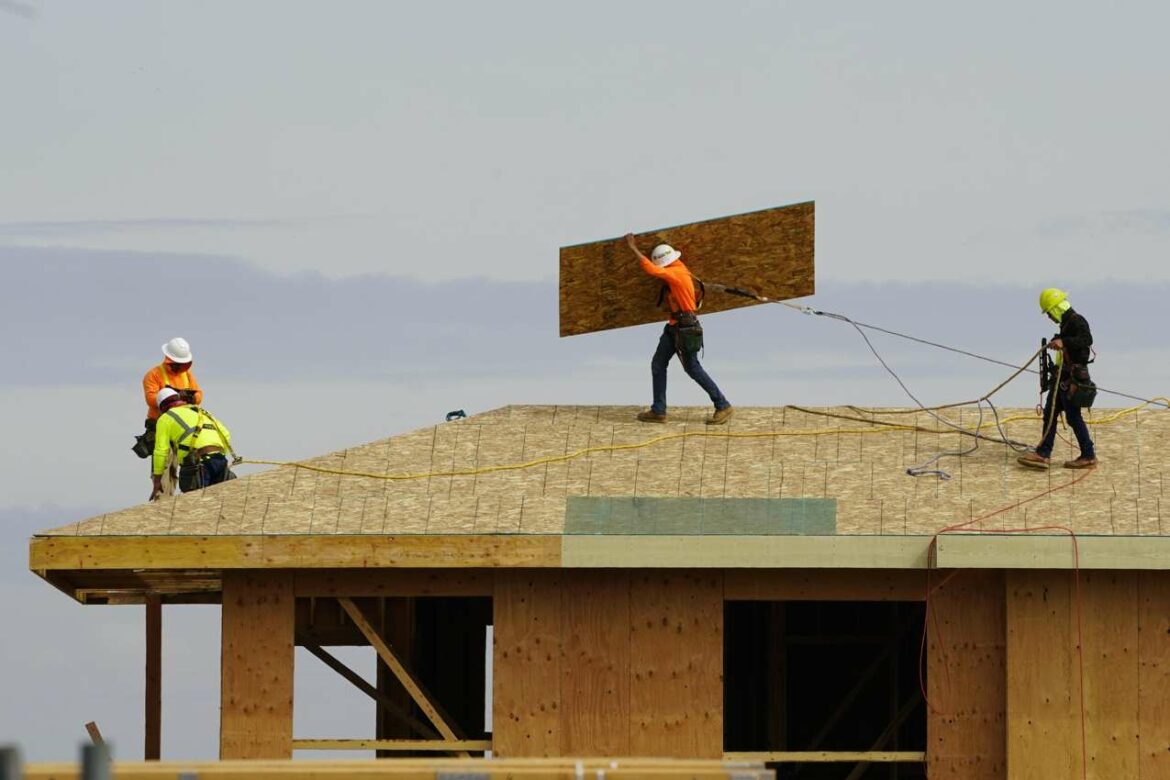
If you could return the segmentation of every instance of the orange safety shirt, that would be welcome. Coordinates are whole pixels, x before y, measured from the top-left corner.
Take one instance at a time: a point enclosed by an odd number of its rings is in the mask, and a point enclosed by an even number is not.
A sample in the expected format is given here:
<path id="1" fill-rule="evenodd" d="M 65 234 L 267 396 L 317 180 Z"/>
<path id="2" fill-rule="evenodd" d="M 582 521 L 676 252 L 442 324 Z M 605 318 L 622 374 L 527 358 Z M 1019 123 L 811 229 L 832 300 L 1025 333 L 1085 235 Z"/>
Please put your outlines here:
<path id="1" fill-rule="evenodd" d="M 148 410 L 146 419 L 157 419 L 160 413 L 157 407 L 156 397 L 158 392 L 167 386 L 180 390 L 191 389 L 195 391 L 195 405 L 201 404 L 203 396 L 202 391 L 194 375 L 190 370 L 180 373 L 172 373 L 165 362 L 150 369 L 143 378 L 143 391 Z"/>
<path id="2" fill-rule="evenodd" d="M 668 287 L 667 302 L 672 313 L 670 320 L 670 324 L 678 324 L 673 314 L 677 312 L 696 312 L 696 301 L 693 277 L 681 260 L 677 260 L 664 267 L 658 267 L 643 256 L 640 261 L 643 270 L 648 274 L 665 282 Z"/>

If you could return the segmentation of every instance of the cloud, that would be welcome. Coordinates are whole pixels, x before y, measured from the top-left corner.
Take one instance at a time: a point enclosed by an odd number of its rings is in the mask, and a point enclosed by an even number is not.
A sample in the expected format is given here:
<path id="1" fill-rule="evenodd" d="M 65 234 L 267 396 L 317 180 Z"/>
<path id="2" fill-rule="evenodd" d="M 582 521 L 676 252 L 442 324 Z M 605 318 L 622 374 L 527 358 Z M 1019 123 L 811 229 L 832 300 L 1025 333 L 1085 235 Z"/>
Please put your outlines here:
<path id="1" fill-rule="evenodd" d="M 302 224 L 303 220 L 285 219 L 200 219 L 178 218 L 156 218 L 152 219 L 33 221 L 0 222 L 0 237 L 21 238 L 55 238 L 91 236 L 132 232 L 167 230 L 214 230 L 238 228 L 270 228 L 291 227 Z"/>

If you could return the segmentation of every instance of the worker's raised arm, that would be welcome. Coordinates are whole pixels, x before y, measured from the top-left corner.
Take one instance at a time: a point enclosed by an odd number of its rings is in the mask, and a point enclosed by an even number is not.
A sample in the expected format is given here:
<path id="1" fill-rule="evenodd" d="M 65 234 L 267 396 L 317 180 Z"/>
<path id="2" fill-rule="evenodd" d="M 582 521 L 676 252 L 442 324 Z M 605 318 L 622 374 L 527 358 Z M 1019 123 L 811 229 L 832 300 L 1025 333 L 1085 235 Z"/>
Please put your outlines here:
<path id="1" fill-rule="evenodd" d="M 627 245 L 638 260 L 644 272 L 657 278 L 666 278 L 668 274 L 649 260 L 638 248 L 634 234 L 626 233 L 625 240 Z"/>

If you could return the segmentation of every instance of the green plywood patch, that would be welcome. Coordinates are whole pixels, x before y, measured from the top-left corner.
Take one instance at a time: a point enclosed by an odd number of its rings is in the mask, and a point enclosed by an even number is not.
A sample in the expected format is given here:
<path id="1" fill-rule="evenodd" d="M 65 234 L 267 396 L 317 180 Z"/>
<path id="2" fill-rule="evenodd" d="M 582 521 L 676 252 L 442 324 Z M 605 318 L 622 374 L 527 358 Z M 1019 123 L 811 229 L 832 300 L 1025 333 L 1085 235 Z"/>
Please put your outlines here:
<path id="1" fill-rule="evenodd" d="M 836 533 L 836 498 L 713 498 L 568 496 L 565 523 L 565 535 L 831 535 Z"/>

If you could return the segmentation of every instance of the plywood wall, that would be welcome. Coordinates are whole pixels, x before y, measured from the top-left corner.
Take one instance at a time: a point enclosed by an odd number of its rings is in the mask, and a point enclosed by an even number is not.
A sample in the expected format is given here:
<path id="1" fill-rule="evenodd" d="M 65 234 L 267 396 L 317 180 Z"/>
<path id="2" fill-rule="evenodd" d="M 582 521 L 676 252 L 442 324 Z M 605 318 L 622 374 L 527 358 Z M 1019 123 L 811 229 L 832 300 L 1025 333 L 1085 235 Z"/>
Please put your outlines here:
<path id="1" fill-rule="evenodd" d="M 1136 778 L 1148 780 L 1170 777 L 1170 625 L 1170 572 L 1084 572 L 1078 583 L 1069 572 L 1013 572 L 1008 575 L 1007 598 L 1008 634 L 1008 777 L 1080 777 L 1084 760 L 1089 778 Z M 1084 751 L 1081 740 L 1081 686 L 1084 690 Z M 1083 660 L 1077 656 L 1078 636 L 1083 638 Z M 1080 631 L 1077 626 L 1077 603 L 1080 607 Z"/>
<path id="2" fill-rule="evenodd" d="M 964 571 L 947 580 L 945 571 L 932 575 L 932 581 L 946 583 L 931 596 L 928 632 L 928 775 L 933 780 L 1000 780 L 1006 773 L 1006 658 L 1004 574 L 997 571 Z"/>
<path id="3" fill-rule="evenodd" d="M 650 577 L 615 571 L 542 572 L 500 572 L 497 578 L 495 612 L 493 747 L 501 757 L 572 755 L 642 755 L 713 758 L 722 756 L 722 632 L 723 598 L 721 573 L 689 575 L 667 572 Z"/>
<path id="4" fill-rule="evenodd" d="M 637 234 L 638 246 L 647 257 L 658 243 L 668 243 L 682 252 L 682 261 L 692 273 L 703 280 L 750 289 L 758 295 L 780 300 L 811 295 L 814 291 L 814 203 L 808 202 Z M 665 313 L 656 307 L 660 283 L 644 273 L 621 237 L 560 249 L 560 336 L 568 336 L 665 320 Z M 756 304 L 747 298 L 711 293 L 704 302 L 702 312 L 711 313 Z"/>
<path id="5" fill-rule="evenodd" d="M 223 572 L 220 759 L 288 759 L 292 752 L 294 644 L 295 611 L 292 572 L 236 570 Z"/>

